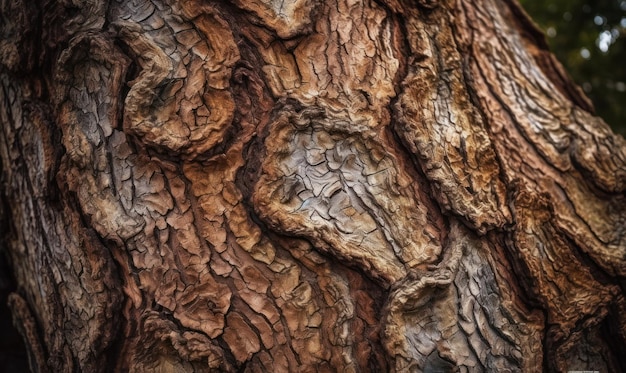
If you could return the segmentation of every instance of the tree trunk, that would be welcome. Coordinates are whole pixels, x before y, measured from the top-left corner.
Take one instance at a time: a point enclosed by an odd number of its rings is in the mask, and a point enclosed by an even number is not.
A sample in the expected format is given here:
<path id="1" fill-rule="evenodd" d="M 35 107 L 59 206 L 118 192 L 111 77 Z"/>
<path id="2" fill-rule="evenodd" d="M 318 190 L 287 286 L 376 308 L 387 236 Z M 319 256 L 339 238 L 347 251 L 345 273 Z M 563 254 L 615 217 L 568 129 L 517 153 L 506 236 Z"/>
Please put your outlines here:
<path id="1" fill-rule="evenodd" d="M 220 1 L 120 0 L 49 1 L 6 0 L 1 2 L 0 149 L 2 156 L 2 249 L 8 258 L 17 289 L 8 297 L 13 319 L 27 345 L 30 368 L 37 372 L 173 371 L 266 372 L 335 372 L 626 371 L 626 281 L 626 142 L 592 114 L 592 106 L 548 51 L 544 38 L 514 0 Z"/>

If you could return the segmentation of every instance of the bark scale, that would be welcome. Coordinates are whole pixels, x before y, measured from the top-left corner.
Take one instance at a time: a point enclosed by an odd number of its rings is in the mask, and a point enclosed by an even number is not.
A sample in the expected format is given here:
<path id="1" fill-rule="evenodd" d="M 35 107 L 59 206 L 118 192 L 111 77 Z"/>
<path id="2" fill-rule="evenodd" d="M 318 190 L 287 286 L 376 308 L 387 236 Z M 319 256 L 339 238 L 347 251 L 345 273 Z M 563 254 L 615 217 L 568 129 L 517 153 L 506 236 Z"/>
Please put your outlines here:
<path id="1" fill-rule="evenodd" d="M 542 35 L 513 0 L 367 1 L 332 0 L 254 1 L 89 0 L 68 2 L 8 0 L 1 3 L 2 28 L 0 84 L 3 250 L 8 255 L 18 289 L 8 297 L 14 320 L 26 342 L 32 371 L 241 371 L 252 372 L 509 371 L 626 370 L 626 307 L 623 284 L 626 268 L 626 143 L 591 113 L 593 107 L 548 51 Z"/>

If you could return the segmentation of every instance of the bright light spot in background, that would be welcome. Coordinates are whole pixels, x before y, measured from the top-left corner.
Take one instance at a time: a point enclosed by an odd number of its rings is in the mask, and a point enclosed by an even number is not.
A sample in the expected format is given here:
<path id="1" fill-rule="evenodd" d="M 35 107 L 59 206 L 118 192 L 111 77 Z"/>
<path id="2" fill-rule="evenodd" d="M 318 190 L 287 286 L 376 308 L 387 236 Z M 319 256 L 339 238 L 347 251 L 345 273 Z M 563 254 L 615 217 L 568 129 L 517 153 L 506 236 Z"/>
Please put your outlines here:
<path id="1" fill-rule="evenodd" d="M 615 85 L 616 90 L 620 92 L 625 92 L 626 90 L 626 84 L 624 82 L 618 81 L 620 82 L 616 82 Z"/>
<path id="2" fill-rule="evenodd" d="M 597 15 L 594 18 L 594 23 L 599 26 L 604 24 L 605 22 L 605 21 L 604 17 Z"/>
<path id="3" fill-rule="evenodd" d="M 601 51 L 606 53 L 608 50 L 613 41 L 613 39 L 610 31 L 602 31 L 604 32 L 600 33 L 596 41 L 596 43 L 598 47 Z M 582 52 L 581 50 L 581 54 L 582 56 Z"/>
<path id="4" fill-rule="evenodd" d="M 581 57 L 585 59 L 589 59 L 591 55 L 589 50 L 586 48 L 581 48 L 579 54 L 580 52 Z"/>
<path id="5" fill-rule="evenodd" d="M 624 28 L 626 28 L 626 18 L 622 18 L 620 21 L 620 26 Z"/>
<path id="6" fill-rule="evenodd" d="M 546 31 L 547 35 L 550 37 L 555 37 L 557 34 L 557 32 L 555 28 L 553 27 L 549 27 Z"/>

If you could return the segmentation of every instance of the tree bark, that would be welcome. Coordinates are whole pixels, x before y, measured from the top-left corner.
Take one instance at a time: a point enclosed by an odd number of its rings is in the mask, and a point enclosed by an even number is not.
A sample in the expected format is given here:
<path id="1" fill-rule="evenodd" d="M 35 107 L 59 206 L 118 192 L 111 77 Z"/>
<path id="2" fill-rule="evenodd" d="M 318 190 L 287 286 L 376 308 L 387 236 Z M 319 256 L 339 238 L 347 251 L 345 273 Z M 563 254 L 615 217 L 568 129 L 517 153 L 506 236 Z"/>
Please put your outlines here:
<path id="1" fill-rule="evenodd" d="M 8 300 L 16 326 L 27 344 L 30 368 L 36 372 L 112 371 L 335 372 L 626 371 L 626 300 L 626 142 L 592 114 L 593 107 L 547 49 L 544 37 L 514 0 L 220 1 L 122 0 L 46 1 L 5 0 L 1 2 L 0 131 L 2 251 L 7 255 L 17 287 Z"/>

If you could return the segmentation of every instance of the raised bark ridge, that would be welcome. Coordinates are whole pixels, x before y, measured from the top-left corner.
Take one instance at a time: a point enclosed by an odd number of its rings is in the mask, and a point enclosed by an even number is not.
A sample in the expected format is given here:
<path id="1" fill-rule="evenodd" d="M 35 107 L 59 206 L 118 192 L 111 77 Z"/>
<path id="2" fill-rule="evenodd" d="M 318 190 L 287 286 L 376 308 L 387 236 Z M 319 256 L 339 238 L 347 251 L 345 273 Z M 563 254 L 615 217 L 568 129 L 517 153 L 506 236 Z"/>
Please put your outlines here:
<path id="1" fill-rule="evenodd" d="M 31 366 L 38 371 L 412 371 L 515 371 L 620 370 L 626 337 L 623 279 L 626 272 L 626 143 L 587 111 L 588 103 L 563 75 L 521 10 L 511 1 L 341 1 L 104 1 L 88 0 L 81 2 L 42 2 L 39 13 L 23 1 L 1 2 L 1 13 L 17 15 L 2 27 L 0 95 L 2 173 L 2 229 L 19 288 L 9 302 L 29 348 Z"/>

